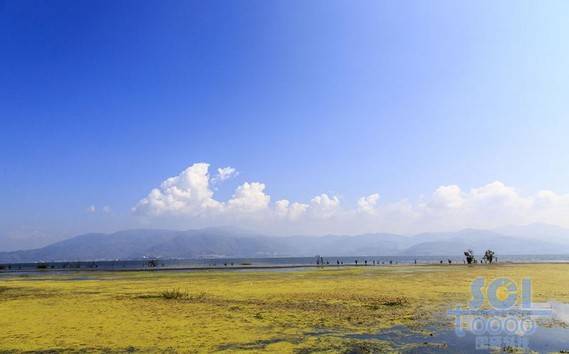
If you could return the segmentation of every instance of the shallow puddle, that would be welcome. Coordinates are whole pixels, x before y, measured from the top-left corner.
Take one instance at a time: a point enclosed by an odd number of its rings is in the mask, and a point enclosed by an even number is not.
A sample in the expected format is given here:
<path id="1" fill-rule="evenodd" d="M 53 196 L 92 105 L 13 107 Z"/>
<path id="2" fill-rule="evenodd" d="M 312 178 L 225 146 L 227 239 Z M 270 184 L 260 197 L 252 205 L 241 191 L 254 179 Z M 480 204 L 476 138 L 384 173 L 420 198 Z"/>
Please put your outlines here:
<path id="1" fill-rule="evenodd" d="M 497 337 L 483 336 L 484 338 L 477 337 L 471 332 L 464 332 L 464 336 L 458 336 L 453 329 L 443 328 L 421 331 L 415 331 L 403 326 L 396 326 L 375 334 L 353 335 L 349 336 L 356 339 L 373 339 L 389 342 L 395 350 L 407 353 L 419 352 L 424 353 L 485 353 L 515 349 L 522 351 L 526 350 L 542 353 L 569 351 L 569 328 L 554 328 L 538 327 L 534 333 L 525 337 L 517 336 L 505 336 Z M 496 346 L 489 347 L 493 342 Z"/>

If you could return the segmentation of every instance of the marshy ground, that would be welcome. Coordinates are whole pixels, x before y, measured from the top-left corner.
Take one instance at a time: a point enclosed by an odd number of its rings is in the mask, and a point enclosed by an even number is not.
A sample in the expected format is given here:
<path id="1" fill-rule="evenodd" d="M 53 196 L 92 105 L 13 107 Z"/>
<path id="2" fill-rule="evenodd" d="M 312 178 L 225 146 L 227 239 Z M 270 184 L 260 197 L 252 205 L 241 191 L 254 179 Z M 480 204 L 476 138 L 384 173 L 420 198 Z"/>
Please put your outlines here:
<path id="1" fill-rule="evenodd" d="M 499 264 L 495 265 L 378 266 L 290 270 L 292 271 L 96 272 L 5 274 L 0 277 L 0 351 L 9 352 L 39 351 L 84 352 L 207 352 L 211 351 L 294 352 L 375 352 L 396 350 L 388 340 L 366 335 L 401 326 L 419 331 L 432 326 L 450 326 L 453 322 L 441 316 L 454 304 L 466 304 L 470 299 L 470 283 L 479 275 L 489 280 L 505 276 L 517 281 L 528 277 L 532 279 L 534 301 L 569 301 L 569 264 Z"/>

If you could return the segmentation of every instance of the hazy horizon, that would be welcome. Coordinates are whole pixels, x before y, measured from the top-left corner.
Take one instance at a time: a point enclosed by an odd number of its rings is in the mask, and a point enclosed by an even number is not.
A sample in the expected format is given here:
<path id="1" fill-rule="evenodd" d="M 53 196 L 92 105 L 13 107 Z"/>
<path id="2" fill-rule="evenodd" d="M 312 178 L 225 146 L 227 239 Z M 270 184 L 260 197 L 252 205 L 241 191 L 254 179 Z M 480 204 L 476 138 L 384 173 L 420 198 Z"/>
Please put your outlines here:
<path id="1" fill-rule="evenodd" d="M 228 236 L 258 236 L 271 238 L 304 237 L 313 237 L 318 238 L 332 236 L 353 237 L 369 235 L 392 235 L 407 238 L 419 237 L 425 235 L 443 235 L 447 234 L 454 235 L 470 231 L 491 232 L 502 236 L 518 238 L 522 240 L 542 240 L 546 242 L 564 244 L 569 244 L 569 228 L 564 228 L 558 225 L 539 223 L 531 223 L 533 224 L 513 225 L 508 225 L 492 229 L 472 228 L 465 228 L 444 230 L 428 231 L 413 233 L 374 232 L 360 233 L 343 233 L 339 232 L 321 233 L 284 233 L 278 234 L 261 232 L 240 227 L 223 225 L 198 228 L 163 228 L 155 227 L 122 229 L 105 232 L 86 232 L 78 234 L 68 235 L 60 235 L 52 239 L 47 239 L 43 238 L 35 239 L 15 240 L 16 242 L 6 242 L 11 240 L 1 240 L 5 243 L 0 248 L 0 252 L 9 252 L 21 250 L 28 250 L 40 248 L 54 244 L 80 236 L 95 234 L 110 235 L 121 233 L 135 234 L 139 231 L 177 231 L 181 232 L 190 231 L 219 231 L 219 235 Z"/>

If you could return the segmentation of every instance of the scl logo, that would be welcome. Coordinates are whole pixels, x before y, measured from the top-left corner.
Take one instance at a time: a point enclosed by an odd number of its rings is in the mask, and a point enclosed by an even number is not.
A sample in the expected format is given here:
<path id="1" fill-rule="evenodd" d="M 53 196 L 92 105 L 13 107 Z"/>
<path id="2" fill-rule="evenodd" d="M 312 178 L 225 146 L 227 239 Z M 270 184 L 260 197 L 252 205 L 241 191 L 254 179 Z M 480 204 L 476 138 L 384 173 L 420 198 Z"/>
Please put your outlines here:
<path id="1" fill-rule="evenodd" d="M 484 299 L 487 298 L 490 306 L 497 310 L 507 310 L 512 309 L 516 304 L 519 296 L 521 299 L 521 308 L 526 309 L 531 308 L 531 280 L 526 278 L 522 280 L 521 289 L 519 289 L 515 282 L 507 278 L 499 278 L 490 282 L 486 288 L 486 297 L 483 291 L 484 289 L 485 281 L 483 277 L 479 277 L 472 282 L 471 287 L 472 299 L 469 304 L 470 309 L 480 309 L 484 303 Z"/>
<path id="2" fill-rule="evenodd" d="M 460 337 L 465 336 L 467 330 L 476 337 L 476 349 L 488 350 L 493 347 L 509 346 L 529 350 L 529 336 L 536 332 L 537 327 L 536 318 L 552 318 L 552 312 L 550 308 L 532 307 L 532 298 L 531 281 L 528 277 L 517 283 L 507 278 L 497 278 L 486 284 L 484 277 L 477 277 L 471 284 L 471 299 L 467 308 L 463 309 L 458 305 L 455 310 L 450 310 L 449 314 L 455 316 L 455 334 Z"/>

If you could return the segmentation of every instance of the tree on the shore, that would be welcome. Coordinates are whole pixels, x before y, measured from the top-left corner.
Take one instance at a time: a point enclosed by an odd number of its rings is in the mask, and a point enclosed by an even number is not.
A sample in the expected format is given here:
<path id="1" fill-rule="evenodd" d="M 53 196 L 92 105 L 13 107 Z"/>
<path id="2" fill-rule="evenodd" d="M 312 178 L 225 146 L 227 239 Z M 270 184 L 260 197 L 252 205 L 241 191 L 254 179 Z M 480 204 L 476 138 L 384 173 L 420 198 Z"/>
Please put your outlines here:
<path id="1" fill-rule="evenodd" d="M 467 263 L 470 264 L 475 263 L 475 258 L 473 250 L 469 249 L 465 251 L 464 254 L 466 258 Z"/>
<path id="2" fill-rule="evenodd" d="M 493 262 L 494 258 L 494 256 L 495 252 L 489 249 L 485 251 L 484 257 L 483 259 L 487 262 L 491 264 Z"/>

